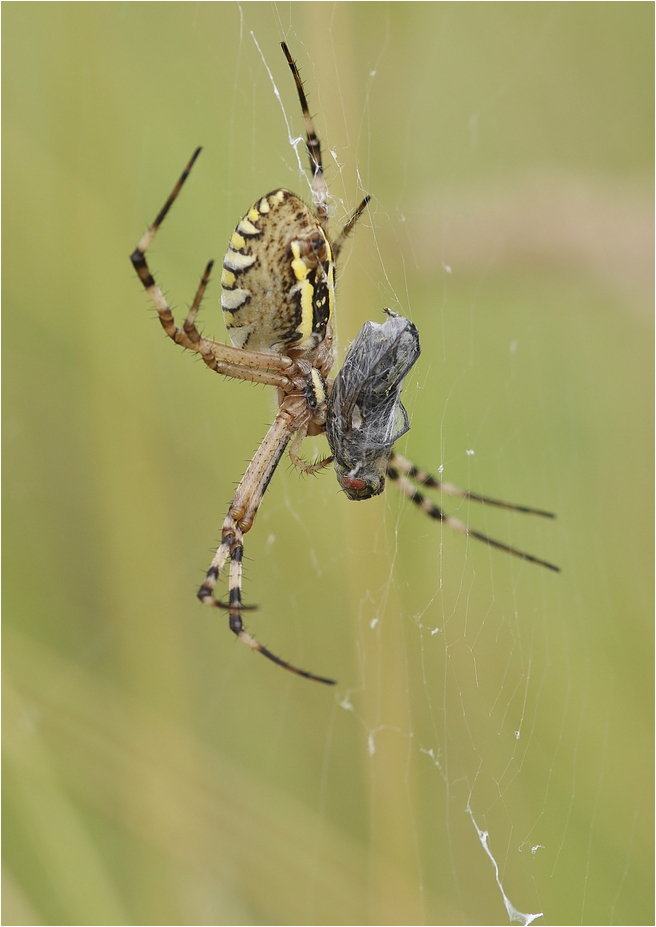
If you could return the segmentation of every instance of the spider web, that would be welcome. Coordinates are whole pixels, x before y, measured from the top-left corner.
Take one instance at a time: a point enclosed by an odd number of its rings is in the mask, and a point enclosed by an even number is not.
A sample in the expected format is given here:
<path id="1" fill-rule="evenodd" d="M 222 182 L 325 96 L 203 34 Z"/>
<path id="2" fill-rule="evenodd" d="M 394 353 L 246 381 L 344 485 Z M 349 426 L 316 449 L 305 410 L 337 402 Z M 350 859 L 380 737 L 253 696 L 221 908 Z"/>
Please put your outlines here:
<path id="1" fill-rule="evenodd" d="M 470 617 L 468 602 L 472 581 L 461 567 L 456 578 L 456 605 L 449 604 L 447 616 L 442 597 L 444 578 L 440 576 L 427 601 L 416 614 L 404 614 L 397 558 L 403 522 L 416 517 L 414 512 L 399 513 L 398 498 L 391 504 L 398 513 L 390 530 L 389 519 L 392 514 L 389 509 L 383 511 L 386 533 L 394 538 L 391 550 L 380 536 L 376 540 L 375 553 L 387 555 L 387 577 L 376 592 L 363 590 L 358 604 L 358 637 L 371 639 L 361 643 L 361 684 L 340 697 L 339 708 L 352 714 L 366 741 L 368 755 L 373 760 L 381 746 L 385 753 L 405 754 L 405 762 L 417 765 L 416 749 L 421 769 L 422 757 L 429 761 L 440 779 L 433 786 L 449 793 L 456 784 L 466 784 L 464 810 L 492 867 L 490 877 L 494 878 L 510 921 L 528 924 L 541 917 L 541 913 L 523 913 L 512 902 L 506 893 L 499 864 L 491 848 L 493 837 L 478 824 L 473 808 L 479 804 L 478 795 L 482 791 L 481 808 L 477 813 L 483 821 L 497 802 L 503 803 L 510 784 L 495 781 L 491 797 L 478 787 L 479 780 L 486 776 L 486 753 L 473 741 L 466 703 L 465 688 L 480 689 L 476 655 L 481 628 L 474 611 Z M 382 653 L 385 646 L 380 630 L 381 622 L 388 622 L 394 613 L 414 624 L 417 633 L 404 639 L 407 697 L 413 657 L 406 651 L 414 651 L 421 668 L 419 691 L 423 694 L 433 730 L 425 735 L 387 716 L 385 698 L 374 699 L 373 712 L 368 691 L 381 685 L 386 677 L 384 667 L 389 657 Z M 521 736 L 531 689 L 531 648 L 529 643 L 516 668 L 508 658 L 499 690 L 489 708 L 489 717 L 500 714 L 500 724 L 494 725 L 497 736 L 510 733 L 504 778 L 510 781 L 521 774 L 522 757 L 516 746 Z M 295 117 L 286 113 L 280 92 L 254 33 L 253 40 L 267 70 L 274 94 L 282 108 L 289 142 L 296 154 L 302 179 L 306 177 L 304 137 L 293 134 L 290 123 Z M 390 274 L 386 271 L 383 248 L 377 240 L 375 226 L 371 229 L 376 257 L 388 301 L 395 310 L 408 312 L 410 299 L 407 287 L 401 295 L 394 289 Z M 470 654 L 469 665 L 465 665 L 465 675 L 456 681 L 456 704 L 449 706 L 448 656 L 463 643 Z M 464 734 L 470 743 L 470 757 L 463 763 L 459 758 L 452 764 L 449 749 L 444 742 L 445 730 L 454 726 L 454 719 L 459 733 L 449 733 L 448 740 L 458 741 Z M 543 846 L 531 841 L 537 822 L 520 837 L 515 852 L 531 851 L 527 858 L 534 857 Z M 507 866 L 514 830 L 503 823 L 502 865 Z M 430 665 L 435 666 L 433 653 L 436 649 L 442 651 L 441 680 L 436 687 Z M 445 542 L 441 525 L 429 527 L 439 539 L 434 546 L 443 571 L 442 549 Z M 303 519 L 289 490 L 284 501 L 299 525 Z M 310 549 L 315 570 L 323 558 L 313 553 L 312 535 L 305 532 Z M 351 552 L 354 559 L 360 559 L 363 549 L 359 540 L 353 540 Z M 328 154 L 332 162 L 329 167 L 341 174 L 339 158 L 328 148 Z M 513 633 L 513 649 L 522 649 L 521 635 Z M 412 384 L 417 394 L 409 399 L 413 404 L 419 401 L 420 382 Z M 454 881 L 461 882 L 455 858 L 452 862 Z M 348 213 L 348 204 L 340 198 L 339 207 L 342 213 Z M 466 823 L 463 815 L 457 823 L 459 832 Z M 441 462 L 435 469 L 441 475 L 445 468 Z M 426 526 L 419 524 L 421 535 L 427 535 Z M 444 437 L 441 433 L 440 449 L 444 455 Z M 513 719 L 518 729 L 510 731 L 509 724 Z M 463 456 L 473 456 L 474 450 L 466 449 Z M 452 270 L 443 262 L 443 270 L 449 274 Z M 516 600 L 514 610 L 517 625 L 518 610 Z M 372 727 L 370 711 L 377 718 Z M 477 626 L 473 633 L 468 628 L 474 622 Z M 455 633 L 448 632 L 451 625 L 456 625 Z M 443 725 L 437 720 L 440 715 L 445 716 Z M 394 648 L 395 660 L 402 655 Z M 510 816 L 511 806 L 506 809 L 505 816 Z M 353 517 L 359 517 L 364 513 L 357 511 Z M 377 829 L 374 817 L 371 829 Z M 530 866 L 526 877 L 531 881 Z M 475 314 L 476 302 L 470 308 Z M 407 768 L 403 778 L 407 782 Z M 373 656 L 372 665 L 366 664 Z M 439 625 L 430 624 L 437 619 Z"/>
<path id="2" fill-rule="evenodd" d="M 340 736 L 362 748 L 369 803 L 361 822 L 369 837 L 368 857 L 380 913 L 394 908 L 394 890 L 386 891 L 380 858 L 389 854 L 404 869 L 417 918 L 499 923 L 502 904 L 510 921 L 528 924 L 548 912 L 553 895 L 560 893 L 566 916 L 586 922 L 617 918 L 632 868 L 631 832 L 642 797 L 628 811 L 620 861 L 608 885 L 600 886 L 605 827 L 601 810 L 614 781 L 607 768 L 615 692 L 612 680 L 599 692 L 590 643 L 581 627 L 568 627 L 573 611 L 561 578 L 467 540 L 428 520 L 389 486 L 385 497 L 360 505 L 342 503 L 326 474 L 308 490 L 292 472 L 283 474 L 279 491 L 306 560 L 305 578 L 293 595 L 294 610 L 301 615 L 314 587 L 347 582 L 345 601 L 329 596 L 328 628 L 354 644 L 353 663 L 338 673 L 337 709 L 326 731 L 322 784 L 322 814 L 329 820 L 333 793 L 343 774 Z M 378 150 L 385 131 L 371 128 L 386 95 L 379 83 L 380 69 L 394 69 L 393 40 L 387 33 L 372 67 L 357 69 L 364 86 L 353 103 L 339 69 L 338 39 L 329 31 L 329 65 L 315 66 L 309 47 L 283 31 L 299 62 L 323 147 L 336 228 L 365 193 L 374 191 L 374 202 L 355 232 L 340 274 L 337 316 L 339 359 L 361 324 L 387 306 L 413 319 L 420 329 L 424 353 L 403 394 L 414 426 L 399 449 L 419 465 L 471 490 L 559 512 L 561 526 L 437 497 L 446 510 L 492 536 L 560 563 L 570 550 L 554 411 L 553 359 L 542 347 L 545 300 L 558 298 L 539 274 L 526 290 L 527 270 L 519 262 L 515 281 L 507 268 L 522 257 L 511 222 L 539 222 L 543 202 L 534 203 L 535 215 L 507 216 L 518 206 L 493 120 L 504 102 L 491 96 L 483 112 L 468 114 L 437 174 L 416 152 L 434 147 L 421 144 L 422 112 L 438 82 L 436 59 L 426 62 L 415 96 L 391 123 L 403 135 L 401 171 L 376 184 Z M 282 109 L 285 131 L 299 171 L 292 188 L 310 195 L 302 126 L 293 92 L 255 33 L 244 32 L 244 54 L 252 38 L 270 83 L 270 92 Z M 347 142 L 330 147 L 336 134 L 324 110 L 330 94 L 340 102 Z M 295 633 L 310 661 L 310 632 L 298 622 Z M 282 516 L 279 504 L 259 517 L 271 526 Z M 320 653 L 340 656 L 324 630 Z M 498 161 L 486 180 L 470 178 L 487 172 L 491 150 Z M 449 94 L 443 91 L 440 111 L 449 119 Z M 531 52 L 515 62 L 518 82 Z M 426 180 L 417 184 L 418 162 L 425 164 Z M 539 184 L 572 184 L 546 175 Z M 582 610 L 590 622 L 596 608 L 590 601 Z M 591 720 L 599 734 L 591 744 L 587 727 Z M 312 897 L 309 908 L 320 911 L 323 899 Z M 538 38 L 533 51 L 547 55 Z M 436 916 L 440 895 L 447 903 Z M 336 623 L 333 610 L 348 617 Z M 531 288 L 540 291 L 531 306 Z"/>
<path id="3" fill-rule="evenodd" d="M 7 4 L 5 135 L 5 318 L 10 411 L 6 417 L 4 697 L 4 919 L 6 923 L 379 924 L 537 923 L 653 924 L 652 703 L 653 534 L 645 516 L 651 498 L 653 290 L 653 6 L 649 4 L 342 3 Z M 446 529 L 389 486 L 383 495 L 358 504 L 344 498 L 330 469 L 305 480 L 282 459 L 244 548 L 244 623 L 262 644 L 300 667 L 339 680 L 332 688 L 295 677 L 236 641 L 221 616 L 195 599 L 236 486 L 276 411 L 272 390 L 217 377 L 167 340 L 127 259 L 198 144 L 204 149 L 149 252 L 148 263 L 180 323 L 209 257 L 217 264 L 198 318 L 204 334 L 224 341 L 217 276 L 230 232 L 256 198 L 282 185 L 311 200 L 302 118 L 280 40 L 298 62 L 323 148 L 333 229 L 338 230 L 366 192 L 373 198 L 340 256 L 337 297 L 337 365 L 365 320 L 383 321 L 386 306 L 414 321 L 423 350 L 402 391 L 412 427 L 396 449 L 436 476 L 476 492 L 557 512 L 555 522 L 429 493 L 436 503 L 472 527 L 563 567 L 559 576 Z M 304 444 L 307 459 L 327 453 L 320 437 Z"/>

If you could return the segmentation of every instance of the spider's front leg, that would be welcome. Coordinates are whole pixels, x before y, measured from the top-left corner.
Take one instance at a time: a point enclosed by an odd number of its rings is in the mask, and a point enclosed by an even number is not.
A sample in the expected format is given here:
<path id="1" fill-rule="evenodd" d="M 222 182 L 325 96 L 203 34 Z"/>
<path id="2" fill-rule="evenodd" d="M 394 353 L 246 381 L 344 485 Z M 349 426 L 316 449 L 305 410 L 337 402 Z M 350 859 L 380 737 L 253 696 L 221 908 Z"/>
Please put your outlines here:
<path id="1" fill-rule="evenodd" d="M 556 518 L 553 513 L 482 496 L 462 489 L 452 484 L 443 482 L 417 467 L 410 461 L 398 454 L 392 453 L 387 469 L 387 475 L 400 491 L 422 511 L 432 518 L 440 521 L 449 527 L 493 547 L 522 559 L 545 567 L 558 573 L 561 569 L 556 565 L 499 541 L 473 529 L 463 522 L 446 513 L 416 488 L 411 481 L 423 486 L 436 489 L 447 495 L 468 499 L 508 510 L 551 518 Z"/>
<path id="2" fill-rule="evenodd" d="M 296 667 L 271 652 L 244 629 L 241 613 L 249 607 L 243 605 L 241 598 L 243 547 L 243 537 L 250 529 L 269 482 L 298 424 L 286 409 L 281 409 L 248 467 L 238 487 L 223 525 L 221 542 L 197 596 L 203 604 L 228 610 L 230 628 L 236 636 L 253 649 L 284 668 L 298 675 L 328 684 L 335 684 L 334 680 L 322 677 Z M 219 602 L 214 596 L 214 589 L 219 576 L 228 558 L 230 558 L 228 603 Z"/>

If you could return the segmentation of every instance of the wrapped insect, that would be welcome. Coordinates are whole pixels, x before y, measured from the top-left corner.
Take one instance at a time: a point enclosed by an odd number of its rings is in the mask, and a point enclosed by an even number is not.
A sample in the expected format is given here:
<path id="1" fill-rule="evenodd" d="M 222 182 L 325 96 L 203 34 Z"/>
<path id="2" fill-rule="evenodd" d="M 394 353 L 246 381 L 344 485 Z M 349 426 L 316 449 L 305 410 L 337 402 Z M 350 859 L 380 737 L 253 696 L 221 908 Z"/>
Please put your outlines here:
<path id="1" fill-rule="evenodd" d="M 332 387 L 327 403 L 326 437 L 330 446 L 339 483 L 350 500 L 364 500 L 383 492 L 393 444 L 410 428 L 406 411 L 400 400 L 403 380 L 420 355 L 419 334 L 413 323 L 386 308 L 389 318 L 383 323 L 365 322 L 352 345 Z"/>

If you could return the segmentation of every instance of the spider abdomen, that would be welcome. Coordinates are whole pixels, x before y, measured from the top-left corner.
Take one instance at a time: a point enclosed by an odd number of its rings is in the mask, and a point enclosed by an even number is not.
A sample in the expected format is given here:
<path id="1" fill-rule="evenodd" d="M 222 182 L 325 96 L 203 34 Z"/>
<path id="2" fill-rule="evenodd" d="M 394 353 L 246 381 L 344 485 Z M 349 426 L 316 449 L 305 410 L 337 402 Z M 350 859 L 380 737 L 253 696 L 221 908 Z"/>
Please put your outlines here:
<path id="1" fill-rule="evenodd" d="M 330 242 L 313 211 L 289 190 L 277 189 L 258 200 L 241 219 L 231 237 L 223 264 L 221 301 L 228 334 L 235 347 L 266 353 L 288 353 L 291 349 L 305 353 L 314 349 L 323 341 L 334 308 L 334 260 Z"/>

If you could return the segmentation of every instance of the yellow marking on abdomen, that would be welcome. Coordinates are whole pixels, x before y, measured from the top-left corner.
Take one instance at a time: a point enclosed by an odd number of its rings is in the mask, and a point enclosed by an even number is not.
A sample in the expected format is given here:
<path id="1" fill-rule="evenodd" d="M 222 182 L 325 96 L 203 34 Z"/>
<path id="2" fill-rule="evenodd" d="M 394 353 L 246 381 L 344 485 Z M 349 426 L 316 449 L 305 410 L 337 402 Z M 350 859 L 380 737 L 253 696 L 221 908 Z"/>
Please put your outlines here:
<path id="1" fill-rule="evenodd" d="M 313 332 L 313 302 L 314 288 L 308 278 L 309 270 L 308 266 L 300 256 L 300 248 L 298 240 L 291 243 L 293 258 L 291 264 L 295 277 L 299 282 L 292 288 L 292 292 L 296 291 L 300 292 L 301 320 L 297 329 L 302 335 L 301 341 L 305 341 Z"/>

